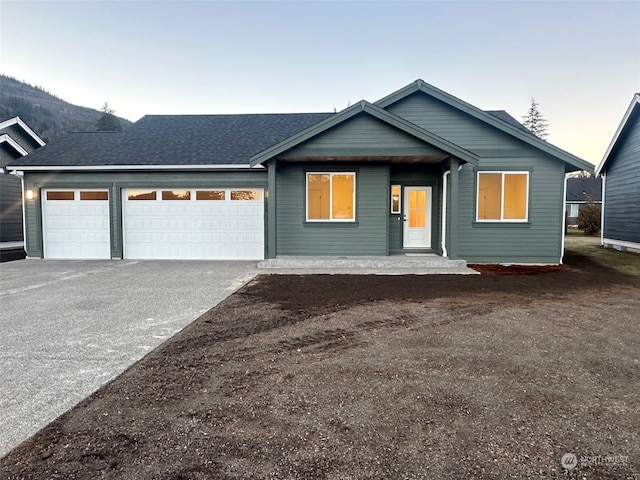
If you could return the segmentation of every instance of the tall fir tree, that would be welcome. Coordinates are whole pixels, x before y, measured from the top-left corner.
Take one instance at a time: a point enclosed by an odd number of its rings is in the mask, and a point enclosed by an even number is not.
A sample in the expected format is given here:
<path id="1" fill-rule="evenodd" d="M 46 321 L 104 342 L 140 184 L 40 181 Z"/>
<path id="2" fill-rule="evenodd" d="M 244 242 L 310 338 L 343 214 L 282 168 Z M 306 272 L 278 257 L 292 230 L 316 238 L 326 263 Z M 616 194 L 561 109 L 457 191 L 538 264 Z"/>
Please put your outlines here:
<path id="1" fill-rule="evenodd" d="M 96 123 L 96 131 L 120 132 L 123 128 L 119 119 L 115 115 L 115 111 L 108 106 L 108 102 L 105 103 L 101 110 L 102 111 L 102 115 Z"/>
<path id="2" fill-rule="evenodd" d="M 531 101 L 531 105 L 526 116 L 523 116 L 523 126 L 540 139 L 545 140 L 548 135 L 548 124 L 539 111 L 539 106 L 532 96 Z"/>

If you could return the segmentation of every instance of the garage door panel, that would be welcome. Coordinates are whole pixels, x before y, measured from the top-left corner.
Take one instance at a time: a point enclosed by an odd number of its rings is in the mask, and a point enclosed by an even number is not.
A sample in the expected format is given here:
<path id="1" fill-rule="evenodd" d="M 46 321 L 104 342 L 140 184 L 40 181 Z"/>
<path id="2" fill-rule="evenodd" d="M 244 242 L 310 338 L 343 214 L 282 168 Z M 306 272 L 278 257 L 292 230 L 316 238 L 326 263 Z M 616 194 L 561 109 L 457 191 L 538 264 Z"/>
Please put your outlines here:
<path id="1" fill-rule="evenodd" d="M 124 253 L 126 258 L 155 259 L 264 259 L 264 207 L 262 190 L 258 191 L 259 200 L 231 200 L 231 192 L 236 190 L 215 188 L 207 189 L 217 193 L 209 195 L 198 194 L 193 190 L 189 191 L 190 200 L 163 200 L 158 188 L 155 201 L 128 200 L 128 191 L 123 192 Z"/>

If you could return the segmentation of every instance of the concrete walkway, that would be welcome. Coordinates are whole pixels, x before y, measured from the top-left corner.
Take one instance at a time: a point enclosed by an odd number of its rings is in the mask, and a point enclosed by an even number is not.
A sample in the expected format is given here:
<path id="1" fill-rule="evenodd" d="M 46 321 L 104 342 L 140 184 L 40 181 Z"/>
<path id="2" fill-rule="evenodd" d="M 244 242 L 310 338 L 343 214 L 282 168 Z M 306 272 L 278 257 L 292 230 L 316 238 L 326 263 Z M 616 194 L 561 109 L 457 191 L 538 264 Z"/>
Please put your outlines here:
<path id="1" fill-rule="evenodd" d="M 19 260 L 0 264 L 0 457 L 119 374 L 146 354 L 228 296 L 256 275 L 256 262 L 150 261 L 79 261 Z"/>

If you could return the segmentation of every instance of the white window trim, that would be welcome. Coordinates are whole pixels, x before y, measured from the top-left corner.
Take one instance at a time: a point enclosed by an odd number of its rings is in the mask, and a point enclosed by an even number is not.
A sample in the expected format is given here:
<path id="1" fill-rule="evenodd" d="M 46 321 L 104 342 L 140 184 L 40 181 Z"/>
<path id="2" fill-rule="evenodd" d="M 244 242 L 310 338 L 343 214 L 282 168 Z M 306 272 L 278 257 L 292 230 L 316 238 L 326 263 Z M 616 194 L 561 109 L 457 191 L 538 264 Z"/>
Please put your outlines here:
<path id="1" fill-rule="evenodd" d="M 306 222 L 320 223 L 325 222 L 348 223 L 354 223 L 356 220 L 356 172 L 352 171 L 318 172 L 306 172 L 305 193 L 305 216 Z M 308 193 L 309 183 L 309 175 L 330 175 L 330 180 L 329 219 L 309 219 L 309 197 Z M 354 186 L 352 202 L 353 208 L 353 219 L 332 219 L 333 211 L 332 207 L 333 198 L 332 177 L 335 175 L 353 175 Z"/>
<path id="2" fill-rule="evenodd" d="M 484 170 L 477 172 L 476 183 L 476 222 L 481 223 L 528 223 L 530 186 L 530 171 L 496 171 Z M 525 215 L 525 219 L 504 219 L 504 188 L 505 176 L 510 174 L 522 174 L 526 175 L 526 194 Z M 483 174 L 501 174 L 502 178 L 500 206 L 500 219 L 482 219 L 478 218 L 479 213 L 480 175 Z"/>

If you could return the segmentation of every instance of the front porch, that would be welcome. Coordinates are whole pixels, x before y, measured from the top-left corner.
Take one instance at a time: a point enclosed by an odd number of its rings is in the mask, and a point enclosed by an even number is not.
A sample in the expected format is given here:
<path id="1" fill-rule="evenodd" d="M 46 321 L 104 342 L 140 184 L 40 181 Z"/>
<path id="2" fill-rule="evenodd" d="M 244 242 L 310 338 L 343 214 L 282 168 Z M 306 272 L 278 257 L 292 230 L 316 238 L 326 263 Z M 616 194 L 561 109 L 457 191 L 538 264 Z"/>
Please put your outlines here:
<path id="1" fill-rule="evenodd" d="M 478 274 L 480 273 L 467 267 L 467 262 L 461 259 L 453 260 L 433 254 L 412 254 L 408 255 L 374 256 L 280 256 L 259 262 L 258 267 L 264 274 L 315 274 L 406 275 L 450 274 Z"/>

